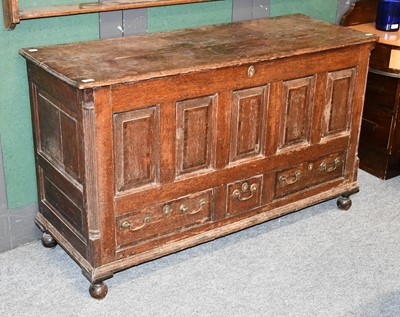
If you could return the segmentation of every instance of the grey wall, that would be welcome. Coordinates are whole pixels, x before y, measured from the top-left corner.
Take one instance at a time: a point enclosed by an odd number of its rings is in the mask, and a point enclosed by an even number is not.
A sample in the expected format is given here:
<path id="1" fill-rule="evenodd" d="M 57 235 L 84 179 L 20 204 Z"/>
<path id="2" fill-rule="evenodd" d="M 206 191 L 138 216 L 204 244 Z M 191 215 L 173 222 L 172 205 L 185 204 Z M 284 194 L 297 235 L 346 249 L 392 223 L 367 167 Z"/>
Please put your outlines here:
<path id="1" fill-rule="evenodd" d="M 232 20 L 235 21 L 249 20 L 254 19 L 268 17 L 270 8 L 270 0 L 233 0 L 233 9 Z"/>
<path id="2" fill-rule="evenodd" d="M 338 0 L 337 15 L 336 22 L 339 23 L 341 18 L 345 12 L 349 9 L 350 5 L 356 0 Z"/>
<path id="3" fill-rule="evenodd" d="M 115 11 L 100 13 L 100 38 L 111 38 L 120 37 L 138 34 L 142 34 L 147 32 L 147 9 L 146 8 L 142 9 L 138 9 Z"/>
<path id="4" fill-rule="evenodd" d="M 131 10 L 128 10 L 100 13 L 100 38 L 108 38 L 119 37 L 138 34 L 142 34 L 147 32 L 147 9 L 135 9 Z M 233 0 L 232 21 L 240 21 L 261 18 L 270 16 L 270 0 Z M 337 13 L 336 21 L 339 22 L 343 14 L 347 11 L 354 0 L 338 0 Z"/>
<path id="5" fill-rule="evenodd" d="M 11 249 L 10 229 L 7 210 L 7 203 L 5 185 L 4 176 L 3 163 L 1 147 L 1 138 L 0 140 L 0 251 L 3 251 Z"/>
<path id="6" fill-rule="evenodd" d="M 37 205 L 30 205 L 19 208 L 9 210 L 7 204 L 5 185 L 1 139 L 0 140 L 0 252 L 10 250 L 28 242 L 39 239 L 41 234 L 39 229 L 34 225 L 34 219 L 37 209 Z"/>
<path id="7" fill-rule="evenodd" d="M 134 9 L 130 10 L 125 10 L 121 11 L 100 13 L 100 38 L 110 38 L 127 36 L 129 35 L 142 34 L 147 32 L 147 9 Z M 232 21 L 239 21 L 261 18 L 269 16 L 270 0 L 233 0 Z"/>

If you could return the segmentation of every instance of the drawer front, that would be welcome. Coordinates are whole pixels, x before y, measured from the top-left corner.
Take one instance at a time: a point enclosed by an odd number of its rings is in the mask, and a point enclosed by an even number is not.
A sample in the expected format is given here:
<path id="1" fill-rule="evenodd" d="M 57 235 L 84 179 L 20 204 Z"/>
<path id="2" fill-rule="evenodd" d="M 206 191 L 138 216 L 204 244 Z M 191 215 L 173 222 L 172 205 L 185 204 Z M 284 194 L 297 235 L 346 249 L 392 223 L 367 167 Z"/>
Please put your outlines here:
<path id="1" fill-rule="evenodd" d="M 117 242 L 118 246 L 131 245 L 137 244 L 145 240 L 158 238 L 173 232 L 182 231 L 186 230 L 194 226 L 202 224 L 212 220 L 213 201 L 213 189 L 202 192 L 186 196 L 176 200 L 135 211 L 129 214 L 122 215 L 116 219 L 117 233 Z"/>
<path id="2" fill-rule="evenodd" d="M 261 204 L 261 196 L 263 181 L 263 177 L 264 176 L 260 175 L 246 180 L 243 180 L 229 184 L 228 185 L 228 190 L 227 203 L 228 207 L 227 211 L 227 215 L 233 215 L 237 214 L 259 207 Z"/>
<path id="3" fill-rule="evenodd" d="M 385 108 L 389 111 L 393 111 L 395 106 L 397 95 L 397 90 L 399 82 L 399 79 L 369 72 L 365 96 L 365 104 L 379 108 Z"/>
<path id="4" fill-rule="evenodd" d="M 374 145 L 385 150 L 388 149 L 389 143 L 390 131 L 391 131 L 393 115 L 389 112 L 381 109 L 365 105 L 362 122 L 360 138 L 360 143 L 366 143 L 370 145 Z"/>
<path id="5" fill-rule="evenodd" d="M 331 155 L 312 161 L 302 163 L 286 170 L 277 172 L 275 182 L 275 198 L 279 198 L 323 183 L 343 176 L 345 164 L 345 157 L 344 153 L 336 153 Z"/>

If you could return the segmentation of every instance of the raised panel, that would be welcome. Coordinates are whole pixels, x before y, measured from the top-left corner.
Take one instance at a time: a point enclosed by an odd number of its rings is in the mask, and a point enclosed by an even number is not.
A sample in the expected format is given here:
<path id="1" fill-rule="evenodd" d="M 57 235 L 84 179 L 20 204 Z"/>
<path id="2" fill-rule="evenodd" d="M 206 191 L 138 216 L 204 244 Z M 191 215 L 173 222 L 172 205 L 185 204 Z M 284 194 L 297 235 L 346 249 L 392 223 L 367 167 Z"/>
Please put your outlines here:
<path id="1" fill-rule="evenodd" d="M 265 87 L 260 87 L 242 90 L 233 92 L 233 98 L 231 134 L 230 157 L 231 162 L 245 158 L 256 156 L 260 154 L 264 146 L 263 131 L 264 131 L 265 115 L 267 107 L 267 94 L 270 86 L 263 86 Z"/>
<path id="2" fill-rule="evenodd" d="M 214 136 L 213 131 L 214 127 L 213 117 L 215 96 L 209 96 L 177 102 L 177 151 L 176 156 L 177 164 L 176 171 L 178 176 L 184 174 L 209 169 L 213 167 L 214 147 Z"/>
<path id="3" fill-rule="evenodd" d="M 279 148 L 282 149 L 291 146 L 309 144 L 311 124 L 311 117 L 313 109 L 315 88 L 315 77 L 312 76 L 304 78 L 296 79 L 283 82 L 282 101 L 280 120 L 280 125 Z"/>
<path id="4" fill-rule="evenodd" d="M 355 76 L 356 72 L 354 68 L 352 69 L 342 70 L 328 73 L 328 80 L 326 94 L 326 100 L 322 124 L 322 135 L 325 136 L 331 135 L 348 131 L 350 127 L 351 117 L 351 111 L 354 89 Z"/>
<path id="5" fill-rule="evenodd" d="M 62 136 L 63 160 L 64 166 L 66 171 L 78 177 L 78 179 L 80 175 L 79 170 L 81 157 L 80 152 L 79 141 L 80 143 L 79 136 L 78 125 L 77 121 L 73 118 L 62 112 L 61 113 L 61 126 Z"/>
<path id="6" fill-rule="evenodd" d="M 83 223 L 83 214 L 82 209 L 75 204 L 68 196 L 68 194 L 64 192 L 64 190 L 55 185 L 51 180 L 44 176 L 43 182 L 44 192 L 44 197 L 45 201 L 53 207 L 61 217 L 65 219 L 80 235 L 82 238 L 85 231 Z"/>
<path id="7" fill-rule="evenodd" d="M 147 108 L 114 115 L 115 150 L 116 172 L 116 182 L 117 192 L 135 189 L 148 185 L 153 185 L 159 182 L 159 160 L 160 135 L 159 126 L 159 105 Z"/>
<path id="8" fill-rule="evenodd" d="M 62 165 L 61 126 L 60 111 L 54 103 L 49 100 L 46 96 L 39 92 L 37 96 L 38 100 L 40 139 L 39 150 L 50 159 Z"/>
<path id="9" fill-rule="evenodd" d="M 79 123 L 77 119 L 69 114 L 62 110 L 63 106 L 62 104 L 44 91 L 36 90 L 39 118 L 38 116 L 40 135 L 40 139 L 38 143 L 39 151 L 56 166 L 61 168 L 76 179 L 81 181 L 81 172 L 80 168 L 82 159 L 79 127 Z"/>

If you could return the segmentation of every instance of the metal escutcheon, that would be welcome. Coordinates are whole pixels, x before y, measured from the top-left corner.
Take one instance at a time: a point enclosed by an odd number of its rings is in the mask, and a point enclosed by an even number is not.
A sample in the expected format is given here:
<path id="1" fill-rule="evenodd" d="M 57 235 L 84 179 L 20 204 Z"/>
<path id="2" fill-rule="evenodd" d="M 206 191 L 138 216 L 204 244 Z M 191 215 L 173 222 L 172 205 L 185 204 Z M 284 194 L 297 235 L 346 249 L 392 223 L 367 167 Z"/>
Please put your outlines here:
<path id="1" fill-rule="evenodd" d="M 255 68 L 254 66 L 250 66 L 248 69 L 248 75 L 249 77 L 253 77 L 255 74 Z"/>
<path id="2" fill-rule="evenodd" d="M 171 213 L 172 209 L 170 205 L 166 205 L 162 208 L 164 209 L 162 210 L 164 215 L 169 215 Z"/>

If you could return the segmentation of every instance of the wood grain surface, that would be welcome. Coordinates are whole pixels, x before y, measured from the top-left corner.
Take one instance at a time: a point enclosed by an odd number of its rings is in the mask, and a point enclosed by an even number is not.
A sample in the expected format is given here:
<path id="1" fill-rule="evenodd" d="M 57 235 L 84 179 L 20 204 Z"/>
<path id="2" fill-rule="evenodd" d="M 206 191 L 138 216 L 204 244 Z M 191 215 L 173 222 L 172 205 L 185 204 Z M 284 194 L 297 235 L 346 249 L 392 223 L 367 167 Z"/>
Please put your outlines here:
<path id="1" fill-rule="evenodd" d="M 19 51 L 24 57 L 72 85 L 81 89 L 106 85 L 143 80 L 164 76 L 201 71 L 260 61 L 269 61 L 281 58 L 348 46 L 357 43 L 375 41 L 375 37 L 300 15 L 288 16 L 225 24 L 154 34 L 71 44 L 36 48 L 27 48 Z"/>

